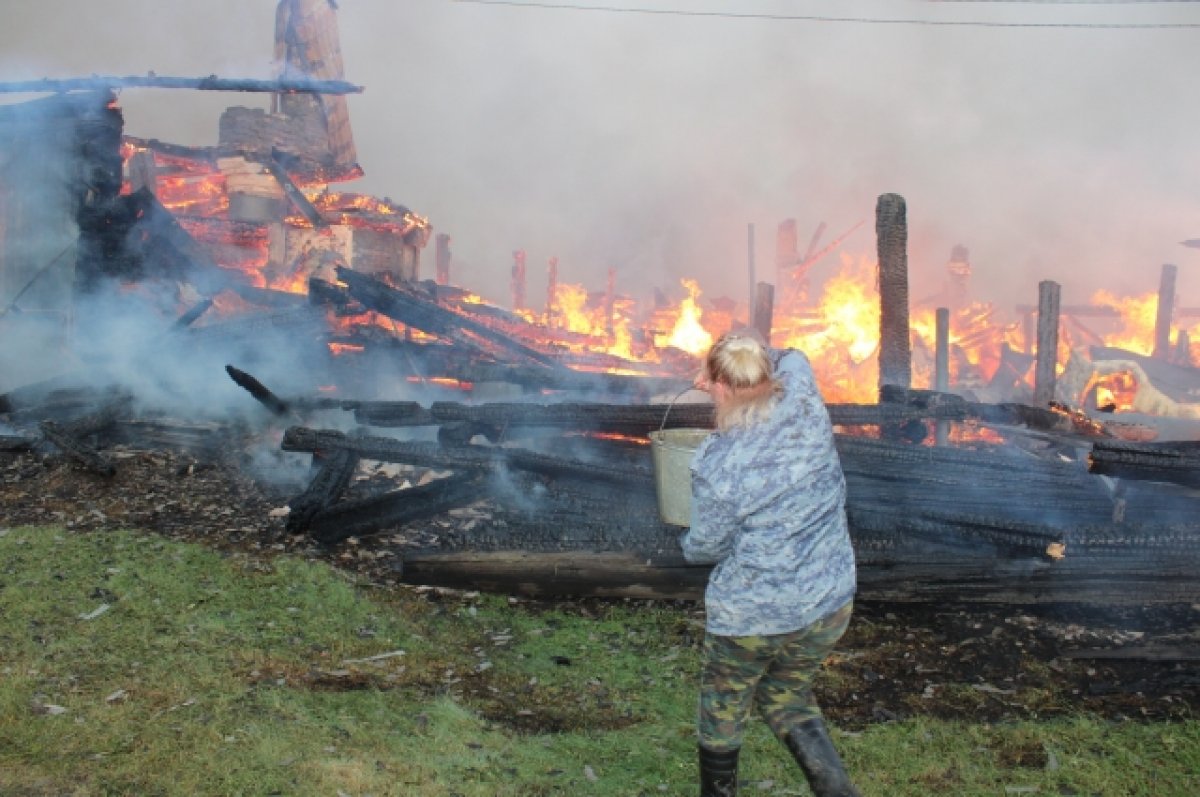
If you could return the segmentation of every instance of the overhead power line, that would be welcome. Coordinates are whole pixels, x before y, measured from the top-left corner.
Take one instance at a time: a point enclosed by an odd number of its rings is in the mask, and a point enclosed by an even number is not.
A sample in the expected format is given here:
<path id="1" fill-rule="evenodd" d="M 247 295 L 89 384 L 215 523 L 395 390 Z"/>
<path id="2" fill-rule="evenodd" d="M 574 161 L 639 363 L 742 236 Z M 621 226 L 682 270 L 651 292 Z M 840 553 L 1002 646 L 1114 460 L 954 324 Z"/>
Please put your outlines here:
<path id="1" fill-rule="evenodd" d="M 667 16 L 776 21 L 796 21 L 826 23 L 843 23 L 956 27 L 1012 28 L 1062 28 L 1085 29 L 1161 30 L 1198 29 L 1200 23 L 1160 23 L 1028 22 L 972 20 L 938 20 L 859 17 L 683 10 L 586 5 L 530 0 L 451 0 L 456 3 L 529 9 Z M 943 2 L 983 2 L 983 0 L 939 0 Z M 1172 2 L 1181 2 L 1184 0 L 1166 0 Z"/>

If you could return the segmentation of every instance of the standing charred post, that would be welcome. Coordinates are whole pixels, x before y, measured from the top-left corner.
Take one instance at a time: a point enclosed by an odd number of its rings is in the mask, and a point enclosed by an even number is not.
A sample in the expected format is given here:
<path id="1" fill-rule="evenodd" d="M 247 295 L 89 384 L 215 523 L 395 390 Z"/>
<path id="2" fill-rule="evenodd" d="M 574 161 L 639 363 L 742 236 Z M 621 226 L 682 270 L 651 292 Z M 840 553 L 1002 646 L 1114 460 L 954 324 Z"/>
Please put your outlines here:
<path id="1" fill-rule="evenodd" d="M 1169 359 L 1171 354 L 1170 340 L 1171 328 L 1174 313 L 1177 267 L 1171 264 L 1163 264 L 1161 273 L 1155 327 L 1155 341 L 1152 356 L 1156 359 Z"/>
<path id="2" fill-rule="evenodd" d="M 1035 406 L 1045 407 L 1054 399 L 1056 378 L 1056 367 L 1058 356 L 1058 333 L 1060 313 L 1061 288 L 1058 283 L 1051 281 L 1039 282 L 1039 296 L 1037 330 L 1037 343 L 1034 393 L 1033 402 Z"/>
<path id="3" fill-rule="evenodd" d="M 940 307 L 936 309 L 935 324 L 935 364 L 934 389 L 941 393 L 949 392 L 949 340 L 950 312 L 948 308 Z M 943 446 L 947 443 L 949 434 L 949 421 L 939 420 L 936 425 L 935 436 L 937 445 Z"/>
<path id="4" fill-rule="evenodd" d="M 879 387 L 894 385 L 906 388 L 911 387 L 911 359 L 909 335 L 907 261 L 906 201 L 899 194 L 883 194 L 877 199 L 876 218 L 878 265 L 878 279 L 881 305 L 880 328 Z"/>
<path id="5" fill-rule="evenodd" d="M 510 285 L 512 298 L 512 310 L 524 309 L 526 305 L 526 251 L 521 249 L 513 252 L 514 261 L 511 272 L 511 281 Z"/>
<path id="6" fill-rule="evenodd" d="M 436 282 L 440 285 L 448 285 L 450 281 L 450 271 L 452 259 L 450 248 L 451 237 L 447 234 L 443 233 L 436 236 Z"/>
<path id="7" fill-rule="evenodd" d="M 763 342 L 770 344 L 773 320 L 774 286 L 765 282 L 758 282 L 751 314 L 751 326 L 761 335 Z"/>

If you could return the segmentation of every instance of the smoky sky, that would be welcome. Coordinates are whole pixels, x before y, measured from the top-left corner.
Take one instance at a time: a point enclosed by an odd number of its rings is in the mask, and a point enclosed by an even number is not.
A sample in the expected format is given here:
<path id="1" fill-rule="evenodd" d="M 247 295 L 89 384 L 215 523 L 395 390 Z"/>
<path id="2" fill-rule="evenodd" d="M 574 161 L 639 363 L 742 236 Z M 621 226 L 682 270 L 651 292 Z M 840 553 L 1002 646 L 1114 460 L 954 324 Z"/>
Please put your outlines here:
<path id="1" fill-rule="evenodd" d="M 970 249 L 973 297 L 1006 307 L 1036 301 L 1039 280 L 1061 282 L 1063 304 L 1087 302 L 1098 288 L 1133 296 L 1156 291 L 1162 263 L 1178 264 L 1180 305 L 1200 305 L 1200 252 L 1178 243 L 1200 236 L 1200 109 L 1193 86 L 1200 62 L 1197 31 L 880 24 L 595 12 L 478 5 L 437 0 L 338 0 L 345 78 L 366 88 L 348 100 L 363 178 L 343 188 L 389 197 L 423 215 L 452 239 L 453 281 L 506 305 L 513 249 L 528 251 L 531 301 L 540 302 L 547 257 L 559 257 L 559 279 L 602 291 L 608 268 L 616 268 L 618 290 L 641 299 L 657 286 L 678 297 L 680 276 L 697 277 L 706 296 L 745 297 L 748 224 L 754 224 L 758 274 L 769 280 L 778 222 L 795 217 L 803 249 L 819 223 L 828 225 L 822 243 L 866 220 L 840 251 L 874 261 L 874 204 L 881 193 L 899 193 L 907 199 L 912 299 L 938 291 L 954 244 Z M 10 0 L 0 11 L 0 79 L 116 74 L 271 76 L 275 3 L 270 0 L 206 0 L 200 2 Z M 1072 4 L 989 3 L 630 0 L 623 7 L 733 13 L 1029 23 L 1200 23 L 1200 3 Z M 219 114 L 226 105 L 267 106 L 266 97 L 245 94 L 129 89 L 121 94 L 128 134 L 187 144 L 215 145 Z M 815 267 L 817 278 L 839 266 L 836 254 Z M 422 269 L 431 276 L 431 250 Z"/>

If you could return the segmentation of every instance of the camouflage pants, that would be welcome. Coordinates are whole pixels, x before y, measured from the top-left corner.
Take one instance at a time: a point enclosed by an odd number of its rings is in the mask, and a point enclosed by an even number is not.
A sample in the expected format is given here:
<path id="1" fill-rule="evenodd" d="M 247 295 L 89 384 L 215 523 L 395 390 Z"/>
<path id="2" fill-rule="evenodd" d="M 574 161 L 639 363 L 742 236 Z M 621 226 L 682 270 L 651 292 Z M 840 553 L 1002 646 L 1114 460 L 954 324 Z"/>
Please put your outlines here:
<path id="1" fill-rule="evenodd" d="M 810 690 L 813 676 L 848 626 L 853 606 L 851 601 L 832 614 L 805 628 L 782 635 L 731 637 L 706 634 L 704 639 L 698 719 L 699 743 L 712 751 L 723 752 L 741 748 L 745 723 L 752 707 L 756 707 L 777 737 L 782 738 L 795 723 L 822 715 Z"/>

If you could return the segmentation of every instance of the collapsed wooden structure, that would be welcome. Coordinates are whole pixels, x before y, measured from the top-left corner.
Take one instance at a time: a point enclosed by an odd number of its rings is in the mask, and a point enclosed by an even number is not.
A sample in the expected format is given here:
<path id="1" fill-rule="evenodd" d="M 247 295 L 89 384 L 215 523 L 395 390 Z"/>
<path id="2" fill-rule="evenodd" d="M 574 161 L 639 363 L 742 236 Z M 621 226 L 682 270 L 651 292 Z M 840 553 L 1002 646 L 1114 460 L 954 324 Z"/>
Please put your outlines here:
<path id="1" fill-rule="evenodd" d="M 438 236 L 436 283 L 419 279 L 419 258 L 432 230 L 426 219 L 395 203 L 311 188 L 359 175 L 343 95 L 358 88 L 343 82 L 331 4 L 318 0 L 284 0 L 279 5 L 279 58 L 289 66 L 279 81 L 100 77 L 72 83 L 0 85 L 0 90 L 80 90 L 0 113 L 0 211 L 5 212 L 1 311 L 69 313 L 73 299 L 106 281 L 187 283 L 193 302 L 163 332 L 187 352 L 221 351 L 234 339 L 252 348 L 264 328 L 282 333 L 311 352 L 309 367 L 348 398 L 280 393 L 241 364 L 227 363 L 226 374 L 264 408 L 260 426 L 283 429 L 281 450 L 312 459 L 312 478 L 290 501 L 287 529 L 334 547 L 353 539 L 400 547 L 397 575 L 403 581 L 537 594 L 698 598 L 709 569 L 685 564 L 678 549 L 679 529 L 659 521 L 647 434 L 654 429 L 709 426 L 709 406 L 665 402 L 688 386 L 697 361 L 670 349 L 652 373 L 623 358 L 583 350 L 567 331 L 538 326 L 449 286 L 449 236 Z M 904 198 L 888 193 L 876 205 L 881 297 L 880 391 L 877 403 L 829 405 L 848 486 L 848 510 L 863 600 L 1141 603 L 1200 601 L 1200 522 L 1194 517 L 1200 480 L 1200 443 L 1118 441 L 1087 416 L 1053 405 L 1058 287 L 1043 283 L 1038 310 L 1035 405 L 980 403 L 949 392 L 946 352 L 939 347 L 935 391 L 912 390 Z M 85 382 L 32 384 L 0 396 L 0 453 L 52 447 L 95 474 L 110 477 L 121 465 L 105 449 L 118 442 L 182 448 L 206 456 L 245 440 L 218 424 L 145 412 L 122 384 L 103 390 Z M 221 117 L 219 146 L 204 149 L 124 137 L 113 89 L 139 85 L 273 92 L 273 111 L 231 108 Z M 425 384 L 502 385 L 519 401 L 380 401 L 373 363 Z M 776 267 L 797 277 L 861 223 L 824 248 L 799 255 L 792 227 Z M 750 324 L 770 336 L 774 286 L 758 282 Z M 1020 381 L 1035 355 L 1007 350 L 993 380 Z M 250 309 L 237 319 L 200 326 L 195 323 L 231 294 Z M 517 251 L 513 271 L 514 308 L 525 307 L 525 252 Z M 363 462 L 395 465 L 395 473 L 362 488 Z M 25 199 L 24 188 L 52 185 L 52 201 Z M 388 320 L 393 328 L 336 322 L 369 316 Z M 211 182 L 223 188 L 214 198 L 184 189 Z M 1157 383 L 1174 379 L 1153 362 L 1142 363 Z M 545 317 L 554 318 L 555 261 Z M 22 149 L 32 140 L 51 145 L 36 154 Z M 611 275 L 605 302 L 611 319 L 614 291 Z M 339 346 L 360 356 L 333 356 Z"/>

